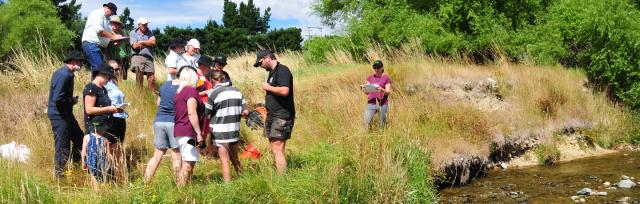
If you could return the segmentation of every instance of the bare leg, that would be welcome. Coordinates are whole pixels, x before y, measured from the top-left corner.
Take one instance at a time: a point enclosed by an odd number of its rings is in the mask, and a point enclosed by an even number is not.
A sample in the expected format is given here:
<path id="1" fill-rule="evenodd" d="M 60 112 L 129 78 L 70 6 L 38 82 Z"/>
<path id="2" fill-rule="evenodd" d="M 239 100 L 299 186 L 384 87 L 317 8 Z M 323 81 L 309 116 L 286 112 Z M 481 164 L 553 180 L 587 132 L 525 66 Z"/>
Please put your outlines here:
<path id="1" fill-rule="evenodd" d="M 229 146 L 229 157 L 231 161 L 232 165 L 233 165 L 237 175 L 239 176 L 242 175 L 243 170 L 240 162 L 238 156 L 238 144 L 236 143 Z"/>
<path id="2" fill-rule="evenodd" d="M 143 79 L 144 75 L 142 71 L 140 71 L 140 68 L 136 68 L 136 82 L 138 87 L 141 88 L 143 87 Z"/>
<path id="3" fill-rule="evenodd" d="M 220 159 L 222 166 L 222 173 L 225 183 L 227 183 L 231 182 L 231 178 L 230 165 L 229 153 L 228 146 L 223 145 L 223 146 L 218 148 L 219 151 L 218 151 Z"/>
<path id="4" fill-rule="evenodd" d="M 151 91 L 156 91 L 155 82 L 155 77 L 154 73 L 150 72 L 146 73 L 147 77 L 147 81 L 149 89 L 153 90 Z"/>
<path id="5" fill-rule="evenodd" d="M 195 161 L 183 161 L 182 164 L 180 175 L 179 179 L 178 180 L 177 185 L 180 187 L 184 186 L 191 181 L 191 177 L 193 173 L 193 170 L 195 166 Z"/>
<path id="6" fill-rule="evenodd" d="M 155 149 L 153 157 L 150 159 L 145 171 L 144 180 L 144 182 L 148 182 L 153 178 L 161 160 L 167 149 Z"/>
<path id="7" fill-rule="evenodd" d="M 286 140 L 270 138 L 270 144 L 273 156 L 274 156 L 275 163 L 278 173 L 282 174 L 286 173 L 287 163 L 285 155 L 285 150 Z"/>
<path id="8" fill-rule="evenodd" d="M 181 155 L 179 149 L 171 149 L 172 153 L 173 175 L 176 177 L 174 178 L 179 178 L 179 174 L 181 169 L 182 164 L 182 160 Z"/>
<path id="9" fill-rule="evenodd" d="M 96 177 L 92 175 L 91 177 L 91 181 L 93 189 L 95 192 L 99 192 L 100 190 L 100 184 L 96 178 Z"/>

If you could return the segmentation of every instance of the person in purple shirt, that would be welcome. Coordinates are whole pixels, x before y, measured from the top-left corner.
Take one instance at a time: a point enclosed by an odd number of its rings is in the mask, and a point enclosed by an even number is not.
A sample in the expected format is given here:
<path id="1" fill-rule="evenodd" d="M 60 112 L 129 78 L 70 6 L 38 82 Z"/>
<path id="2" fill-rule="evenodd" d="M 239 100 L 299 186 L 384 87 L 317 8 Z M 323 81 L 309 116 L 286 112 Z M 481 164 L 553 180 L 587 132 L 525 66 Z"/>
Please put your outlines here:
<path id="1" fill-rule="evenodd" d="M 388 97 L 391 92 L 391 81 L 388 75 L 384 75 L 384 66 L 381 60 L 375 60 L 372 66 L 375 73 L 366 78 L 368 84 L 374 84 L 378 85 L 377 91 L 373 92 L 368 92 L 364 91 L 364 85 L 361 85 L 361 89 L 368 95 L 367 105 L 364 114 L 364 119 L 367 129 L 370 129 L 372 120 L 376 112 L 378 113 L 380 118 L 379 123 L 379 128 L 383 129 L 384 127 L 388 110 Z"/>
<path id="2" fill-rule="evenodd" d="M 74 82 L 74 72 L 80 70 L 82 63 L 85 59 L 79 51 L 70 51 L 64 61 L 65 64 L 52 74 L 48 103 L 47 115 L 50 121 L 54 135 L 55 153 L 54 159 L 55 163 L 55 174 L 56 178 L 60 178 L 64 176 L 64 168 L 70 153 L 73 162 L 80 162 L 81 156 L 81 148 L 83 136 L 83 132 L 73 114 L 72 109 L 74 105 L 78 103 L 78 96 L 73 96 Z"/>
<path id="3" fill-rule="evenodd" d="M 174 135 L 179 146 L 182 162 L 181 168 L 177 183 L 178 186 L 183 186 L 190 181 L 195 165 L 198 160 L 199 154 L 198 147 L 202 148 L 204 144 L 204 140 L 201 128 L 204 114 L 204 106 L 196 89 L 198 78 L 195 68 L 188 66 L 184 66 L 178 70 L 178 78 L 180 84 L 174 99 L 175 110 L 174 125 Z"/>

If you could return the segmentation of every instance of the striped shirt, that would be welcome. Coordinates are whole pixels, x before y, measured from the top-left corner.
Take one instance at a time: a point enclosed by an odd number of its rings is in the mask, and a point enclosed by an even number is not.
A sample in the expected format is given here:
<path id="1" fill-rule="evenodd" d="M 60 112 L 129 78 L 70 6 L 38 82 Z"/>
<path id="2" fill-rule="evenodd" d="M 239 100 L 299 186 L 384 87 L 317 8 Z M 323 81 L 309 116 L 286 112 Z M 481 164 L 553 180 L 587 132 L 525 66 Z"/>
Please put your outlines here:
<path id="1" fill-rule="evenodd" d="M 237 88 L 230 86 L 225 86 L 217 85 L 209 96 L 207 103 L 205 105 L 205 115 L 211 119 L 209 126 L 213 135 L 213 139 L 215 143 L 230 143 L 239 141 L 240 124 L 242 112 L 244 110 L 245 102 L 241 92 Z"/>

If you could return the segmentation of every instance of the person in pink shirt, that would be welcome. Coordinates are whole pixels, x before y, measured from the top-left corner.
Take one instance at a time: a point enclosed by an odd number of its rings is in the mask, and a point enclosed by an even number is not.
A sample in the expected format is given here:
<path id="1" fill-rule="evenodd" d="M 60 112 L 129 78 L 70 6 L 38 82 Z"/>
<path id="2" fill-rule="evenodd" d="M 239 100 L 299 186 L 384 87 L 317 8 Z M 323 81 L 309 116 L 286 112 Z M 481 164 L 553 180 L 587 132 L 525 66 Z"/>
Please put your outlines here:
<path id="1" fill-rule="evenodd" d="M 364 85 L 361 85 L 361 88 L 368 97 L 367 104 L 364 114 L 364 121 L 367 129 L 370 129 L 372 120 L 376 112 L 379 114 L 379 128 L 383 129 L 384 127 L 388 110 L 388 97 L 391 92 L 391 81 L 388 75 L 384 74 L 384 66 L 381 60 L 376 60 L 373 64 L 374 73 L 367 77 L 367 83 L 377 85 L 377 91 L 371 92 L 364 91 Z"/>

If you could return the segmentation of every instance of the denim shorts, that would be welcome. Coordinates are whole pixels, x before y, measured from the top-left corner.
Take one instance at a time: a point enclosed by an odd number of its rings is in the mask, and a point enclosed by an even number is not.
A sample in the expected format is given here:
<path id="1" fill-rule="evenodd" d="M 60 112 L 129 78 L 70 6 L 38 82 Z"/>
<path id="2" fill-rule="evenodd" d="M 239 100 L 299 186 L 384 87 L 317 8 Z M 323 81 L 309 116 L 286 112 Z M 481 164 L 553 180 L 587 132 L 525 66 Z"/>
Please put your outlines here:
<path id="1" fill-rule="evenodd" d="M 158 149 L 165 149 L 170 148 L 174 149 L 179 148 L 179 144 L 174 136 L 174 123 L 172 122 L 155 122 L 154 125 L 154 146 Z"/>

